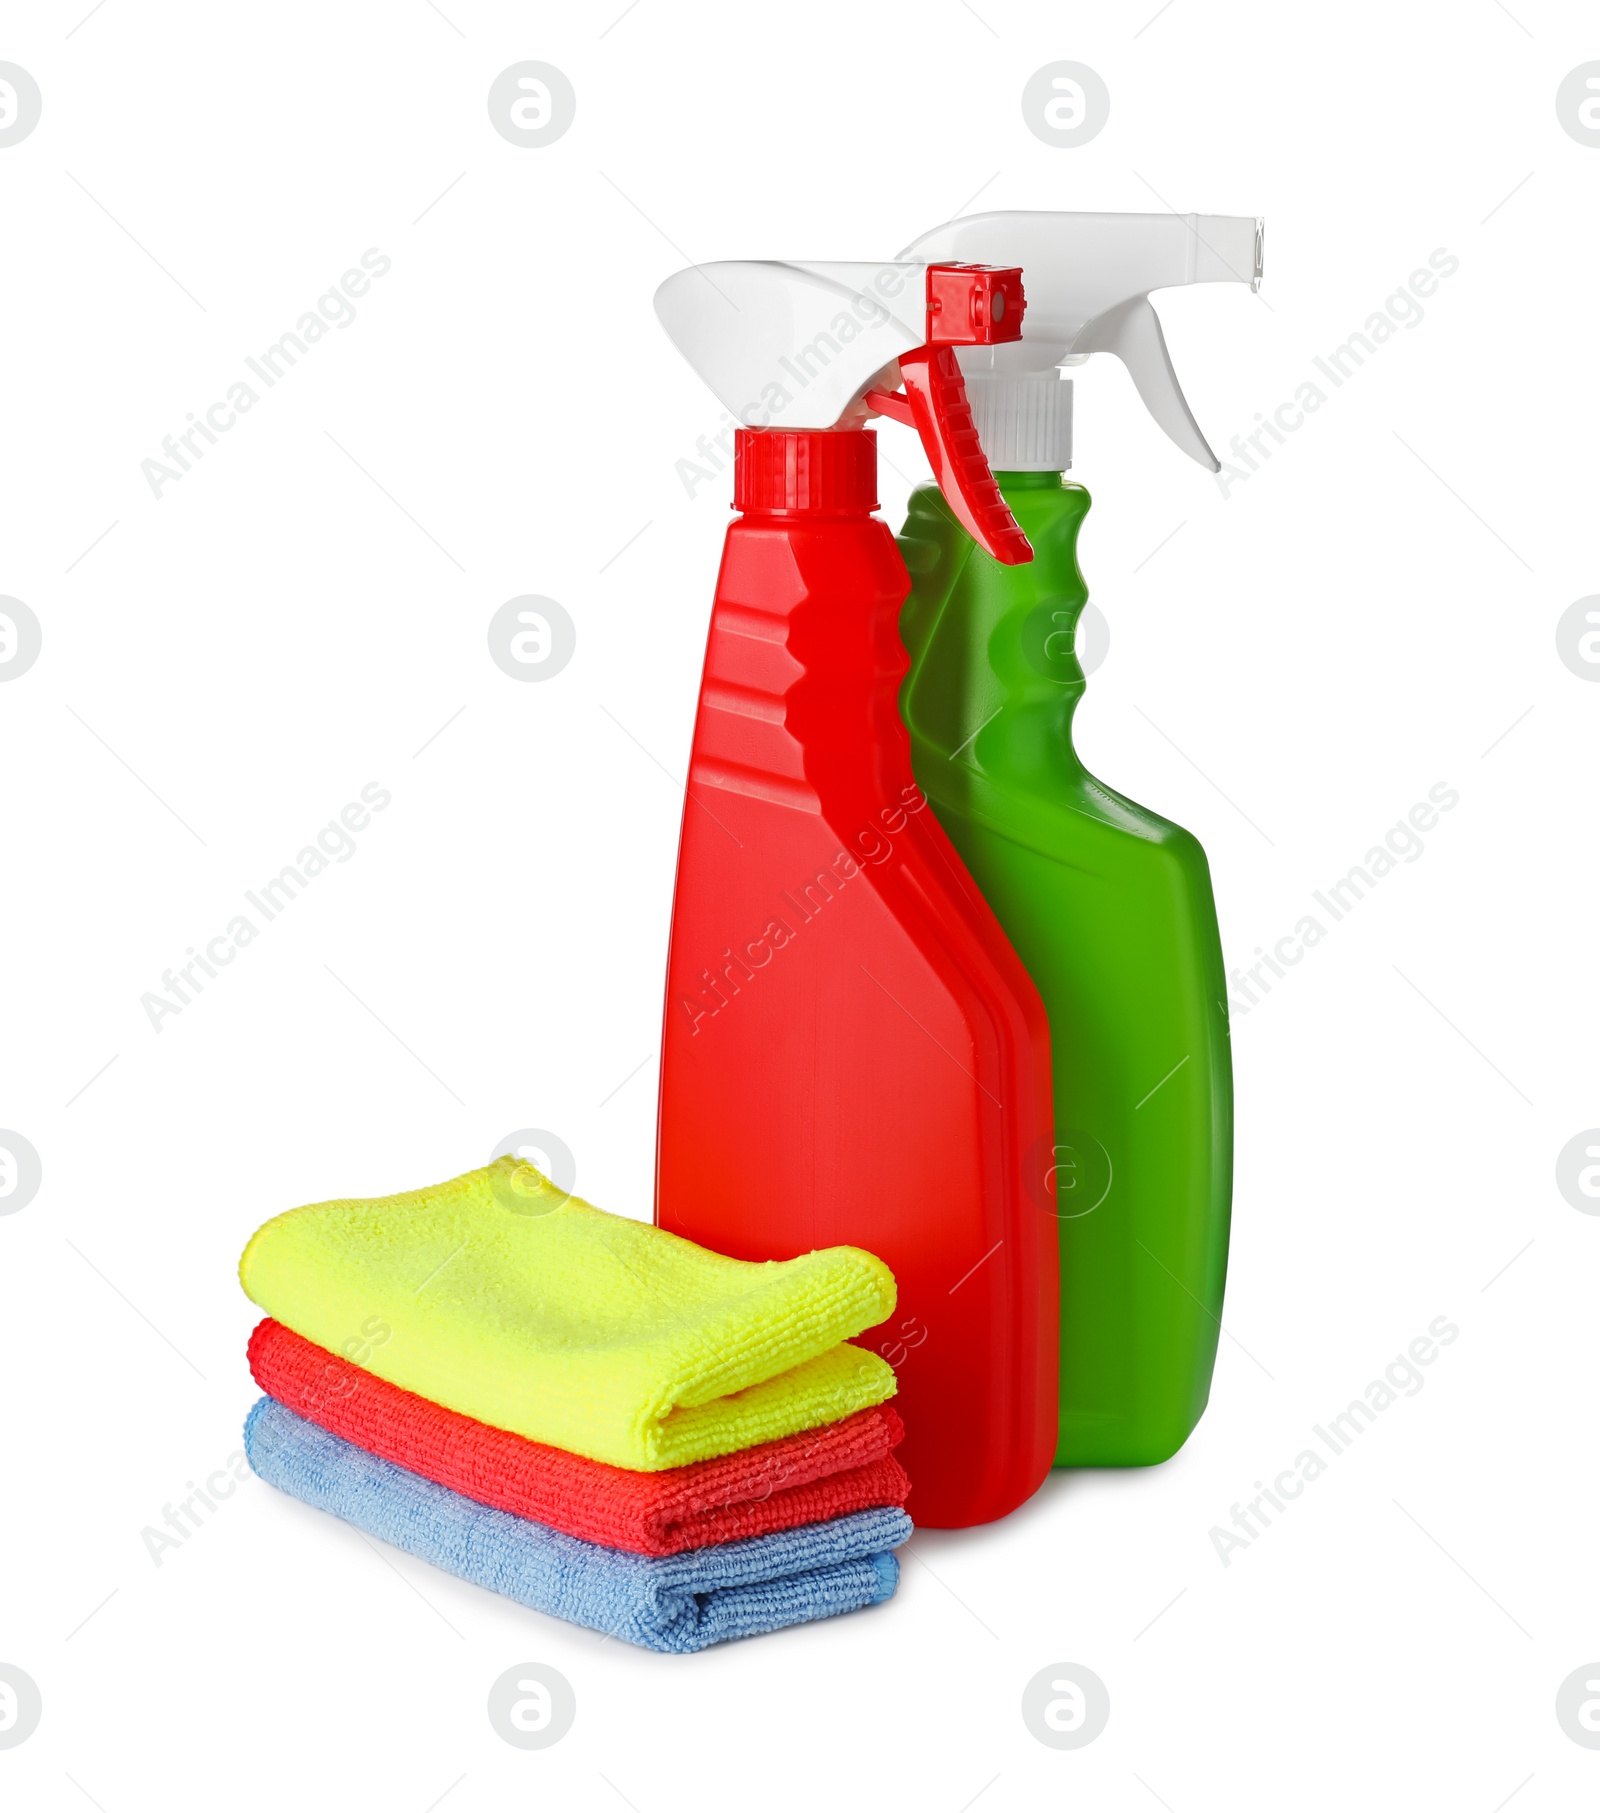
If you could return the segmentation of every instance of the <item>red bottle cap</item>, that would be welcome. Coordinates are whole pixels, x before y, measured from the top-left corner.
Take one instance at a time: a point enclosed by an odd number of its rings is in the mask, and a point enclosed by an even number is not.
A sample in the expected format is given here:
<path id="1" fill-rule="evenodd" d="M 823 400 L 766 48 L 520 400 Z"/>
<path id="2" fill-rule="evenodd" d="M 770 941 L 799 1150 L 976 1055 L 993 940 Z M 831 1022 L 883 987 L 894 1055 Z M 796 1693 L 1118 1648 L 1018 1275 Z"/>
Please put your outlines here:
<path id="1" fill-rule="evenodd" d="M 793 430 L 736 430 L 733 508 L 742 512 L 779 512 L 814 515 L 860 515 L 877 509 L 876 434 L 868 429 Z"/>

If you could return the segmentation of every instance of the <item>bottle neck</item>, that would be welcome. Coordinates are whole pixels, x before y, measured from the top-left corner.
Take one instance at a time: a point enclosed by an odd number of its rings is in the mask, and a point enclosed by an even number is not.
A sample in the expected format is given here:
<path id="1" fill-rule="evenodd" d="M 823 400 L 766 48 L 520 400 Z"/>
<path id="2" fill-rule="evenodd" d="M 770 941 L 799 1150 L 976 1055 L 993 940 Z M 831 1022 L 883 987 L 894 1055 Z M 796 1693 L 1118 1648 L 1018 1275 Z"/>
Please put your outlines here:
<path id="1" fill-rule="evenodd" d="M 997 470 L 994 475 L 1003 492 L 1014 492 L 1047 490 L 1060 487 L 1064 483 L 1065 469 L 1036 471 Z"/>

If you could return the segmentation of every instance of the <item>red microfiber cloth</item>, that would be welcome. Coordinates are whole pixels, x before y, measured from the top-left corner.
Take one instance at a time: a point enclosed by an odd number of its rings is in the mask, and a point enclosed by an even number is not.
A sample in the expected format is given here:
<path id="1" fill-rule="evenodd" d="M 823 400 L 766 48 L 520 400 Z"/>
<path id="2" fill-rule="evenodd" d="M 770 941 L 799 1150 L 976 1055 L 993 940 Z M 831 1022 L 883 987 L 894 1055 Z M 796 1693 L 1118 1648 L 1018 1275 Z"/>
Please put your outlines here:
<path id="1" fill-rule="evenodd" d="M 300 1416 L 377 1456 L 477 1501 L 601 1545 L 645 1555 L 662 1556 L 824 1521 L 871 1507 L 903 1505 L 911 1483 L 890 1450 L 903 1438 L 902 1420 L 887 1404 L 863 1410 L 841 1421 L 676 1469 L 645 1473 L 614 1467 L 480 1423 L 380 1379 L 268 1318 L 255 1328 L 247 1348 L 251 1370 L 262 1390 Z"/>

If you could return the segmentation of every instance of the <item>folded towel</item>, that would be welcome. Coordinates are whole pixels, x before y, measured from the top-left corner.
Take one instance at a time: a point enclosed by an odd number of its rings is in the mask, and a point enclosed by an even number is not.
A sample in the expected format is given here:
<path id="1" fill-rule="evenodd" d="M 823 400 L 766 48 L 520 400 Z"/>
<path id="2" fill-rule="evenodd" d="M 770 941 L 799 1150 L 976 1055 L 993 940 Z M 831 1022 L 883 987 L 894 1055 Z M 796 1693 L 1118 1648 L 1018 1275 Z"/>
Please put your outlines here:
<path id="1" fill-rule="evenodd" d="M 895 1302 L 894 1280 L 882 1262 L 857 1248 L 835 1247 L 783 1262 L 747 1263 L 712 1253 L 652 1225 L 609 1215 L 560 1190 L 523 1161 L 506 1158 L 431 1189 L 379 1199 L 334 1201 L 292 1211 L 266 1223 L 249 1242 L 239 1268 L 244 1291 L 268 1314 L 320 1346 L 343 1353 L 384 1379 L 480 1422 L 622 1467 L 650 1471 L 680 1466 L 841 1419 L 894 1394 L 894 1372 L 881 1357 L 843 1343 L 888 1316 Z"/>
<path id="2" fill-rule="evenodd" d="M 368 1451 L 476 1501 L 607 1547 L 660 1556 L 840 1517 L 865 1508 L 903 1504 L 910 1486 L 892 1451 L 904 1432 L 898 1415 L 886 1405 L 862 1410 L 846 1420 L 729 1455 L 658 1473 L 627 1471 L 490 1427 L 399 1388 L 331 1354 L 269 1318 L 256 1327 L 247 1349 L 252 1373 L 263 1390 L 301 1417 Z"/>
<path id="3" fill-rule="evenodd" d="M 911 1520 L 899 1508 L 874 1509 L 797 1529 L 656 1558 L 621 1553 L 480 1504 L 398 1467 L 317 1427 L 268 1397 L 256 1403 L 245 1423 L 245 1450 L 256 1474 L 289 1494 L 476 1585 L 501 1593 L 526 1606 L 652 1649 L 678 1653 L 864 1607 L 892 1597 L 898 1580 L 898 1562 L 890 1550 L 911 1535 Z"/>

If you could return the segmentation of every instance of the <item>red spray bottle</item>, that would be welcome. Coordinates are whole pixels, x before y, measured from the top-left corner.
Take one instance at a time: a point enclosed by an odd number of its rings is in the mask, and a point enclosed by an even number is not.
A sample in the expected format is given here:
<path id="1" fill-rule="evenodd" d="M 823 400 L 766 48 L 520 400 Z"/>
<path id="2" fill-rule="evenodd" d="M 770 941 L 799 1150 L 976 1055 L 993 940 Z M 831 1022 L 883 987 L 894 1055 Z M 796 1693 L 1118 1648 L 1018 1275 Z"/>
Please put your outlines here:
<path id="1" fill-rule="evenodd" d="M 900 1295 L 892 1320 L 859 1337 L 896 1367 L 915 1522 L 955 1528 L 1002 1517 L 1029 1496 L 1048 1473 L 1056 1444 L 1058 1233 L 1041 1181 L 1054 1136 L 1047 1022 L 1038 993 L 916 784 L 896 699 L 908 663 L 896 627 L 910 577 L 876 506 L 876 435 L 863 424 L 877 413 L 916 427 L 951 509 L 979 545 L 1007 564 L 1032 558 L 982 456 L 953 348 L 1019 338 L 1023 306 L 1021 272 L 972 266 L 737 263 L 692 267 L 662 285 L 655 306 L 670 336 L 738 421 L 734 505 L 714 602 L 687 787 L 671 930 L 661 1074 L 656 1213 L 659 1225 L 740 1259 L 779 1259 L 840 1242 L 872 1250 L 895 1271 Z"/>

